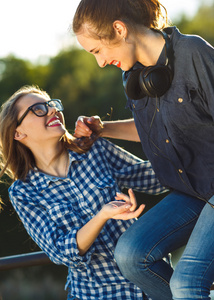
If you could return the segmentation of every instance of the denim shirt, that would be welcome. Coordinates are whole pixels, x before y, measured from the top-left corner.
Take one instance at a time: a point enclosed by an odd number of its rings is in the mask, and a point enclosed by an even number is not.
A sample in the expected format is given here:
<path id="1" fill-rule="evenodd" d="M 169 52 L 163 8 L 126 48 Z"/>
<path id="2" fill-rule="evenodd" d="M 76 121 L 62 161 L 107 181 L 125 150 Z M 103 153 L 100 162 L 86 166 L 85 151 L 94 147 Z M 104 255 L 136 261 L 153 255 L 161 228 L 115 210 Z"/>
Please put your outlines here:
<path id="1" fill-rule="evenodd" d="M 139 100 L 132 100 L 128 98 L 127 106 L 131 109 L 144 151 L 161 183 L 165 186 L 191 195 L 207 201 L 214 193 L 214 81 L 214 48 L 199 36 L 187 35 L 181 34 L 176 27 L 170 27 L 165 30 L 169 36 L 171 41 L 174 54 L 174 63 L 173 61 L 174 75 L 170 89 L 161 97 L 157 99 L 153 98 L 145 97 Z M 164 63 L 166 59 L 164 50 L 162 52 L 157 63 Z M 129 71 L 123 73 L 123 78 L 124 84 Z M 143 67 L 137 62 L 134 68 Z"/>

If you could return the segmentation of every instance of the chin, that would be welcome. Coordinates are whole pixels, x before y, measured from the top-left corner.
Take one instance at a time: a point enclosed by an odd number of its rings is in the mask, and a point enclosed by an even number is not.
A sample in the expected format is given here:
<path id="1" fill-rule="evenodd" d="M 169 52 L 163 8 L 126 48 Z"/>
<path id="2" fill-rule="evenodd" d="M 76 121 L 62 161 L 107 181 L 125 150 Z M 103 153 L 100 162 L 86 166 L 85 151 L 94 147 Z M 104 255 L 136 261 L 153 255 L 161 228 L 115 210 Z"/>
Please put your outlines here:
<path id="1" fill-rule="evenodd" d="M 124 71 L 129 71 L 133 66 L 134 65 L 130 66 L 125 66 L 121 67 L 121 70 Z"/>

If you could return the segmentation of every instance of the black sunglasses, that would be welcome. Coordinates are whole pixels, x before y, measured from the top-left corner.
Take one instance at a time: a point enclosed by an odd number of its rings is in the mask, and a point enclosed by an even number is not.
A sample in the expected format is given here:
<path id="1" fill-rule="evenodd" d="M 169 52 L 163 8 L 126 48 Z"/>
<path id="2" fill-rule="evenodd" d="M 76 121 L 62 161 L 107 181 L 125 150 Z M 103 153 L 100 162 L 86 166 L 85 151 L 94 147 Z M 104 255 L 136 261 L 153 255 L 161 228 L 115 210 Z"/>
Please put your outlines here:
<path id="1" fill-rule="evenodd" d="M 24 113 L 19 119 L 17 122 L 17 126 L 19 126 L 30 110 L 31 111 L 37 116 L 40 117 L 42 117 L 48 114 L 48 106 L 56 108 L 57 111 L 63 111 L 64 108 L 63 107 L 61 100 L 57 99 L 52 99 L 46 102 L 36 103 L 29 107 L 28 108 Z"/>

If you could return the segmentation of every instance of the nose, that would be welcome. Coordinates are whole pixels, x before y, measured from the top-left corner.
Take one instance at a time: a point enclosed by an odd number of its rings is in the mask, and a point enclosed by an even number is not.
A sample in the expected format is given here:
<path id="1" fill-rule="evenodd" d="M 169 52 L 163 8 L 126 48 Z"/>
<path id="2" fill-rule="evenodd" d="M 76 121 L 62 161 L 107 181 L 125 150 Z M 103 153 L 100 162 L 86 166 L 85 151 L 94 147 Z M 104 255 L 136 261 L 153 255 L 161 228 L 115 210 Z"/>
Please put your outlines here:
<path id="1" fill-rule="evenodd" d="M 107 61 L 104 59 L 100 57 L 96 57 L 97 62 L 100 68 L 104 68 L 107 64 Z"/>
<path id="2" fill-rule="evenodd" d="M 54 107 L 48 106 L 48 111 L 47 115 L 49 116 L 54 115 L 56 114 L 58 110 L 57 111 L 56 107 Z"/>

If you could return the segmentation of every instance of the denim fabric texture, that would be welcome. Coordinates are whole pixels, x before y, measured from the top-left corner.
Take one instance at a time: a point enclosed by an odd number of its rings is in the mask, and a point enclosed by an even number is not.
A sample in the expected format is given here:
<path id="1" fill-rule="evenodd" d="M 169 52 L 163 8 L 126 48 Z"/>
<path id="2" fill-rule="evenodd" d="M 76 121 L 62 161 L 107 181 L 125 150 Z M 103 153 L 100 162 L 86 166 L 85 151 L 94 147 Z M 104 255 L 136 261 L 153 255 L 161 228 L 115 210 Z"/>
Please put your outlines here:
<path id="1" fill-rule="evenodd" d="M 209 300 L 210 291 L 210 287 L 213 283 L 214 265 L 214 246 L 213 231 L 214 233 L 213 211 L 214 209 L 208 204 L 206 204 L 200 215 L 200 216 L 196 224 L 183 254 L 176 267 L 170 282 L 171 289 L 173 293 L 173 300 L 184 299 L 198 299 Z M 212 197 L 209 202 L 214 204 L 214 197 Z"/>
<path id="2" fill-rule="evenodd" d="M 213 156 L 214 150 L 214 83 L 214 48 L 201 38 L 197 36 L 184 35 L 179 32 L 177 28 L 173 27 L 166 30 L 170 37 L 174 52 L 174 77 L 170 88 L 165 95 L 158 99 L 146 97 L 139 100 L 134 100 L 128 99 L 127 106 L 131 109 L 140 138 L 144 152 L 151 163 L 157 176 L 163 185 L 187 194 L 207 200 L 214 195 L 214 160 Z M 166 59 L 164 49 L 157 63 L 164 64 Z M 123 75 L 124 84 L 129 72 L 124 72 Z M 133 69 L 143 67 L 137 62 Z"/>
<path id="3" fill-rule="evenodd" d="M 208 204 L 194 197 L 176 192 L 172 192 L 160 202 L 145 214 L 123 234 L 119 240 L 115 250 L 115 257 L 119 267 L 123 275 L 138 286 L 154 300 L 164 300 L 181 299 L 185 300 L 200 299 L 208 299 L 209 292 L 214 276 L 214 242 L 212 236 L 214 228 L 213 221 L 213 217 L 214 209 Z M 172 267 L 163 260 L 163 256 L 187 244 L 180 262 L 176 265 L 174 276 Z M 182 294 L 185 286 L 188 291 L 188 298 L 185 292 Z M 173 299 L 169 283 L 171 278 L 171 287 L 174 295 Z M 206 227 L 206 222 L 211 225 Z"/>
<path id="4" fill-rule="evenodd" d="M 199 36 L 181 34 L 175 26 L 163 30 L 169 35 L 173 51 L 174 58 L 171 67 L 174 71 L 174 75 L 171 87 L 161 98 L 153 98 L 145 97 L 139 100 L 127 99 L 127 106 L 132 112 L 141 141 L 144 152 L 151 163 L 157 176 L 162 184 L 174 191 L 157 205 L 145 214 L 122 235 L 118 242 L 115 253 L 115 257 L 120 269 L 124 276 L 137 285 L 154 300 L 178 300 L 209 299 L 211 285 L 214 280 L 214 207 L 213 203 L 214 187 L 214 48 Z M 162 258 L 170 252 L 188 243 L 173 275 L 173 270 Z M 164 64 L 166 60 L 166 54 L 163 48 L 157 64 Z M 124 86 L 131 70 L 123 73 Z M 137 62 L 132 69 L 143 68 L 143 66 Z"/>

